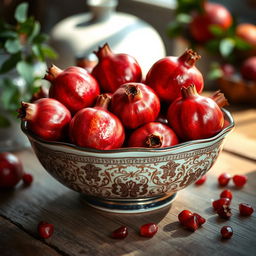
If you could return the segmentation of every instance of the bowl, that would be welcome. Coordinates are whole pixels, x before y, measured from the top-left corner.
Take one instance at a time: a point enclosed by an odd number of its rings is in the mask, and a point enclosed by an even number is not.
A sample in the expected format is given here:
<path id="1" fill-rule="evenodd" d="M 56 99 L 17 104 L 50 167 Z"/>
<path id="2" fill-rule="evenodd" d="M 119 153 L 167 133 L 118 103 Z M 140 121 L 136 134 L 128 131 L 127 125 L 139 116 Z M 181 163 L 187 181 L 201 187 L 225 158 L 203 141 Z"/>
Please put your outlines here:
<path id="1" fill-rule="evenodd" d="M 24 120 L 21 125 L 22 130 L 27 136 L 37 157 L 46 171 L 65 186 L 82 194 L 87 203 L 102 210 L 121 213 L 143 212 L 155 210 L 169 205 L 174 199 L 178 191 L 193 183 L 207 172 L 214 164 L 222 149 L 224 139 L 229 132 L 234 128 L 234 122 L 232 116 L 227 110 L 222 109 L 225 117 L 225 126 L 218 134 L 211 138 L 189 141 L 171 147 L 154 149 L 138 148 L 124 148 L 112 150 L 99 150 L 79 147 L 72 144 L 61 142 L 52 142 L 41 139 L 30 132 L 27 128 L 27 124 Z"/>

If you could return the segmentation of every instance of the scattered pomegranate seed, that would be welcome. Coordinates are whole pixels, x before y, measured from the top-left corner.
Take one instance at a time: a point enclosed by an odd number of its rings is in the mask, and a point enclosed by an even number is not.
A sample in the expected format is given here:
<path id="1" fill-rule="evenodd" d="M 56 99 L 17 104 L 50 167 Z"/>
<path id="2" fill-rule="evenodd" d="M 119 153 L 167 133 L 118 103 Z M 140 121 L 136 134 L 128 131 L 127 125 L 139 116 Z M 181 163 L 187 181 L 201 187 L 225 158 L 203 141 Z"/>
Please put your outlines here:
<path id="1" fill-rule="evenodd" d="M 196 213 L 193 213 L 193 216 L 196 216 L 198 221 L 199 226 L 200 226 L 206 222 L 206 219 L 204 218 L 200 215 Z"/>
<path id="2" fill-rule="evenodd" d="M 200 225 L 199 226 L 199 221 L 197 216 L 195 215 L 193 215 L 193 216 L 187 219 L 183 224 L 186 228 L 194 232 L 196 230 L 197 230 Z"/>
<path id="3" fill-rule="evenodd" d="M 29 186 L 33 181 L 33 176 L 31 174 L 27 173 L 25 173 L 22 177 L 23 183 L 27 186 Z"/>
<path id="4" fill-rule="evenodd" d="M 41 238 L 47 239 L 48 238 L 53 234 L 54 230 L 54 225 L 52 224 L 46 223 L 48 222 L 41 221 L 38 225 L 38 234 L 39 234 Z"/>
<path id="5" fill-rule="evenodd" d="M 231 178 L 231 175 L 227 173 L 221 173 L 223 174 L 219 175 L 218 180 L 219 185 L 222 186 L 226 186 L 229 182 Z"/>
<path id="6" fill-rule="evenodd" d="M 240 187 L 244 186 L 246 183 L 248 178 L 246 177 L 248 176 L 242 175 L 234 175 L 233 177 L 233 181 L 235 185 L 235 186 Z"/>
<path id="7" fill-rule="evenodd" d="M 254 211 L 253 207 L 251 205 L 244 203 L 240 203 L 239 206 L 240 215 L 243 216 L 248 216 L 252 215 L 252 214 Z"/>
<path id="8" fill-rule="evenodd" d="M 140 235 L 144 237 L 152 237 L 156 234 L 158 230 L 158 226 L 154 223 L 149 223 L 142 225 L 140 228 Z"/>
<path id="9" fill-rule="evenodd" d="M 201 184 L 205 183 L 206 179 L 206 175 L 204 175 L 194 183 L 197 185 L 203 185 Z"/>
<path id="10" fill-rule="evenodd" d="M 128 230 L 126 226 L 122 226 L 112 232 L 112 238 L 118 239 L 122 239 L 126 237 L 127 237 L 128 233 Z"/>
<path id="11" fill-rule="evenodd" d="M 220 217 L 224 219 L 229 219 L 232 215 L 232 214 L 231 210 L 229 206 L 224 204 L 224 206 L 223 204 L 220 208 L 216 209 L 218 210 L 216 211 L 219 216 Z"/>
<path id="12" fill-rule="evenodd" d="M 193 213 L 191 211 L 187 210 L 184 210 L 180 212 L 178 216 L 178 218 L 181 224 L 182 224 L 188 219 L 193 216 Z"/>
<path id="13" fill-rule="evenodd" d="M 233 234 L 233 230 L 231 226 L 224 226 L 221 228 L 221 232 L 220 230 L 222 238 L 226 239 L 230 239 L 231 238 Z"/>
<path id="14" fill-rule="evenodd" d="M 228 198 L 222 198 L 218 199 L 212 202 L 212 205 L 215 211 L 216 211 L 224 205 L 225 205 L 229 206 L 231 202 L 232 201 Z"/>
<path id="15" fill-rule="evenodd" d="M 229 198 L 231 202 L 233 196 L 231 190 L 225 189 L 227 190 L 223 190 L 220 194 L 220 198 Z"/>

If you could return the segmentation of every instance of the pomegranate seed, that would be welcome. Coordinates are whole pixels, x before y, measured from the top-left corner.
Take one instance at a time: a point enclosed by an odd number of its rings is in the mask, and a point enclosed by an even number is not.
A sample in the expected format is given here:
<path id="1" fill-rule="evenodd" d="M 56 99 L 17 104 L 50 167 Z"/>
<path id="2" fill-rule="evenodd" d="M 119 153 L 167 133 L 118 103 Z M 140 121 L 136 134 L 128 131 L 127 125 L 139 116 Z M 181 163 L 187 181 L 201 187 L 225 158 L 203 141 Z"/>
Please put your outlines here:
<path id="1" fill-rule="evenodd" d="M 225 205 L 229 206 L 231 202 L 229 198 L 221 198 L 219 199 L 218 199 L 212 202 L 212 205 L 215 211 L 222 207 L 224 205 Z"/>
<path id="2" fill-rule="evenodd" d="M 54 230 L 54 225 L 52 224 L 46 223 L 48 222 L 41 221 L 38 225 L 38 232 L 41 238 L 47 239 L 48 238 L 53 234 Z"/>
<path id="3" fill-rule="evenodd" d="M 229 206 L 224 204 L 224 206 L 223 204 L 220 208 L 216 209 L 218 210 L 216 211 L 219 216 L 220 217 L 224 219 L 229 219 L 232 215 L 232 214 L 231 210 Z"/>
<path id="4" fill-rule="evenodd" d="M 221 232 L 220 230 L 222 238 L 226 239 L 230 239 L 231 238 L 233 234 L 233 230 L 231 226 L 224 226 L 221 228 Z"/>
<path id="5" fill-rule="evenodd" d="M 239 206 L 240 215 L 243 216 L 248 216 L 252 215 L 252 214 L 254 211 L 253 207 L 251 205 L 243 203 L 240 203 Z"/>
<path id="6" fill-rule="evenodd" d="M 25 173 L 22 178 L 24 184 L 28 186 L 29 185 L 33 182 L 33 176 L 31 174 L 27 173 Z"/>
<path id="7" fill-rule="evenodd" d="M 203 185 L 201 184 L 205 183 L 206 179 L 206 175 L 204 175 L 194 183 L 197 185 Z"/>
<path id="8" fill-rule="evenodd" d="M 225 190 L 223 190 L 220 195 L 220 198 L 229 198 L 231 202 L 233 196 L 231 191 L 227 189 Z"/>
<path id="9" fill-rule="evenodd" d="M 199 226 L 200 226 L 206 222 L 206 219 L 204 218 L 200 215 L 196 213 L 192 213 L 194 214 L 192 215 L 197 217 L 197 219 Z"/>
<path id="10" fill-rule="evenodd" d="M 233 177 L 233 181 L 235 185 L 235 186 L 240 187 L 244 186 L 246 184 L 247 180 L 247 176 L 243 175 L 234 175 Z"/>
<path id="11" fill-rule="evenodd" d="M 222 186 L 226 186 L 229 182 L 231 178 L 231 175 L 227 173 L 221 173 L 223 174 L 219 175 L 218 180 L 219 185 Z"/>
<path id="12" fill-rule="evenodd" d="M 193 216 L 193 213 L 191 211 L 187 210 L 183 210 L 183 211 L 179 213 L 178 218 L 181 224 L 182 224 L 188 219 Z"/>
<path id="13" fill-rule="evenodd" d="M 186 228 L 194 232 L 196 230 L 197 230 L 200 225 L 199 224 L 198 217 L 194 215 L 192 216 L 186 220 L 183 224 Z"/>
<path id="14" fill-rule="evenodd" d="M 158 230 L 158 226 L 154 223 L 149 223 L 142 225 L 140 228 L 140 235 L 144 237 L 152 237 L 156 234 Z"/>
<path id="15" fill-rule="evenodd" d="M 126 226 L 122 226 L 112 232 L 112 238 L 121 239 L 125 238 L 125 236 L 126 238 L 128 234 L 128 230 Z"/>

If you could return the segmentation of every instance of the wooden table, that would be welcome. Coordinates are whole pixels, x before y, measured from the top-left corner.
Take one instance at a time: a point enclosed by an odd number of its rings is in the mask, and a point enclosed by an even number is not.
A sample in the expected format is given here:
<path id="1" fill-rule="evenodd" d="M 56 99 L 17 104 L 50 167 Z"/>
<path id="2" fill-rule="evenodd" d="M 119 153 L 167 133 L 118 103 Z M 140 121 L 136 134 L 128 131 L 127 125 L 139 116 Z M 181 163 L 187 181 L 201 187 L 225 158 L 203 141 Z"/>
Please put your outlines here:
<path id="1" fill-rule="evenodd" d="M 236 128 L 226 139 L 224 149 L 213 168 L 208 172 L 206 184 L 199 186 L 193 185 L 179 192 L 177 197 L 170 207 L 149 213 L 137 214 L 116 214 L 106 213 L 92 208 L 84 203 L 78 193 L 72 191 L 66 188 L 53 179 L 42 167 L 30 149 L 15 153 L 22 159 L 26 171 L 34 174 L 34 183 L 29 187 L 24 187 L 21 183 L 12 191 L 0 192 L 0 256 L 41 256 L 75 256 L 86 255 L 95 256 L 99 255 L 130 256 L 145 255 L 149 256 L 204 255 L 251 256 L 256 254 L 256 213 L 249 217 L 240 217 L 238 213 L 238 204 L 242 202 L 252 204 L 256 211 L 256 109 L 248 108 L 244 109 L 232 108 L 232 112 L 236 123 Z M 230 220 L 222 220 L 212 211 L 211 200 L 218 198 L 222 189 L 217 184 L 217 176 L 223 172 L 227 172 L 231 174 L 246 174 L 249 182 L 241 189 L 236 189 L 231 182 L 228 186 L 233 192 L 232 210 L 233 214 Z M 177 215 L 183 208 L 199 213 L 208 220 L 205 224 L 194 233 L 185 229 L 177 222 Z M 55 231 L 51 238 L 44 240 L 40 239 L 37 233 L 37 223 L 42 220 L 55 224 Z M 152 238 L 143 238 L 138 235 L 139 226 L 149 222 L 156 222 L 159 227 L 158 233 Z M 122 225 L 126 225 L 129 229 L 129 236 L 123 240 L 115 240 L 110 237 L 110 232 Z M 220 230 L 223 225 L 231 225 L 235 233 L 231 239 L 224 241 L 220 239 Z"/>

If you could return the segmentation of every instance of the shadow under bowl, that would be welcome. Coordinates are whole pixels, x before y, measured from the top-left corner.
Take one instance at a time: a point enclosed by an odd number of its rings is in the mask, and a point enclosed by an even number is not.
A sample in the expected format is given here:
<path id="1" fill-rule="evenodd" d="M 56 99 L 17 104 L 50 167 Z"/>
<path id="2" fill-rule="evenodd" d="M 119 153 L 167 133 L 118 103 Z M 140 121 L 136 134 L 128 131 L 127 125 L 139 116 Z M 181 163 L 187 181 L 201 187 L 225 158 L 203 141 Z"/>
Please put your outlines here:
<path id="1" fill-rule="evenodd" d="M 122 213 L 142 212 L 155 210 L 170 205 L 178 191 L 193 183 L 207 172 L 214 164 L 222 149 L 224 139 L 229 132 L 234 128 L 234 122 L 232 116 L 227 110 L 222 109 L 225 117 L 225 125 L 222 131 L 210 138 L 190 141 L 166 148 L 151 149 L 143 148 L 123 148 L 112 150 L 99 150 L 79 147 L 69 143 L 59 142 L 53 142 L 44 140 L 31 133 L 27 128 L 27 124 L 24 120 L 21 125 L 22 130 L 27 136 L 37 157 L 45 169 L 49 173 L 56 179 L 67 187 L 82 194 L 86 202 L 97 208 L 107 211 Z"/>

